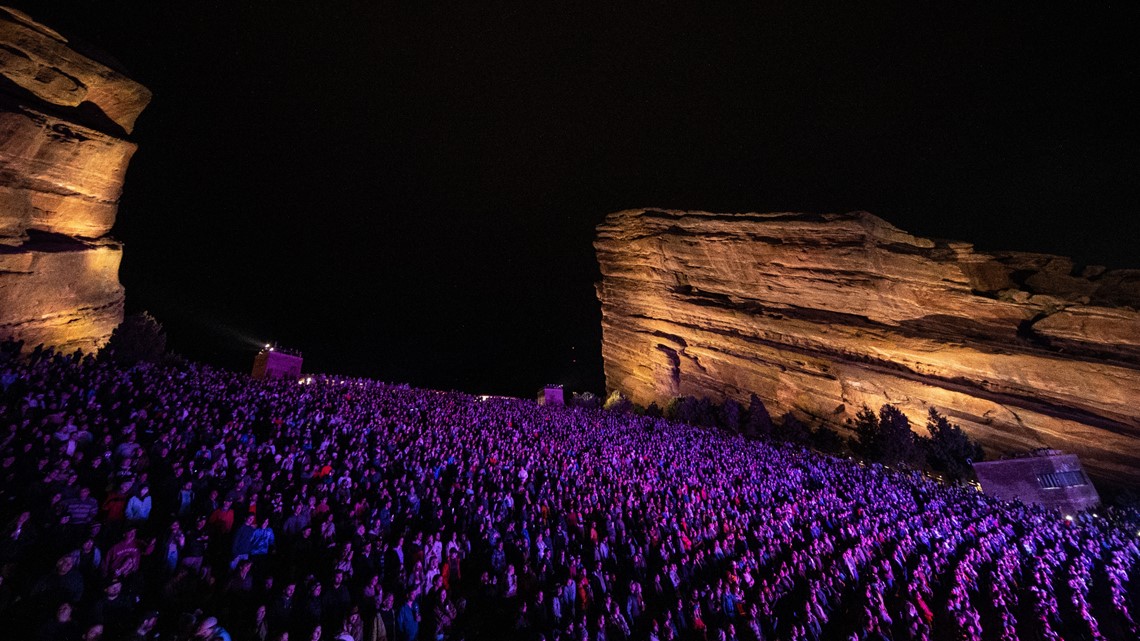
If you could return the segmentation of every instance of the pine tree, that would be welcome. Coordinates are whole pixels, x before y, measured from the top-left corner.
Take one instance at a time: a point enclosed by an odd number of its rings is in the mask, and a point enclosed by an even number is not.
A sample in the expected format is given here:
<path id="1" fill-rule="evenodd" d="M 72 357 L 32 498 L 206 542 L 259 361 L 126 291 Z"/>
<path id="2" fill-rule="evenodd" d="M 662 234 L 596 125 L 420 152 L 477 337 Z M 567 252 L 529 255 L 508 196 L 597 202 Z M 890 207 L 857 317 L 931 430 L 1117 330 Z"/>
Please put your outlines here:
<path id="1" fill-rule="evenodd" d="M 773 431 L 773 425 L 771 417 L 763 402 L 756 394 L 751 394 L 747 414 L 747 418 L 744 427 L 744 433 L 749 436 L 753 437 L 770 438 Z"/>
<path id="2" fill-rule="evenodd" d="M 731 432 L 739 432 L 741 428 L 744 411 L 740 403 L 731 398 L 727 398 L 719 409 L 720 426 Z"/>
<path id="3" fill-rule="evenodd" d="M 923 444 L 919 437 L 913 433 L 908 418 L 896 406 L 884 404 L 877 415 L 866 405 L 859 411 L 855 419 L 848 422 L 856 434 L 851 443 L 852 449 L 866 460 L 891 465 L 903 465 L 920 466 L 923 459 Z"/>
<path id="4" fill-rule="evenodd" d="M 927 450 L 927 461 L 934 470 L 944 473 L 948 479 L 955 481 L 965 478 L 971 471 L 971 462 L 983 460 L 984 453 L 980 445 L 969 438 L 957 424 L 952 424 L 945 416 L 940 414 L 935 408 L 930 407 L 926 428 L 930 434 Z"/>
<path id="5" fill-rule="evenodd" d="M 850 443 L 852 450 L 863 458 L 870 461 L 879 461 L 881 456 L 881 448 L 879 436 L 879 418 L 865 403 L 854 419 L 848 419 L 848 425 L 855 434 Z"/>
<path id="6" fill-rule="evenodd" d="M 887 404 L 880 409 L 879 420 L 880 426 L 881 460 L 884 464 L 893 465 L 903 464 L 914 466 L 921 466 L 923 458 L 922 444 L 918 437 L 912 430 L 908 418 L 895 406 Z"/>

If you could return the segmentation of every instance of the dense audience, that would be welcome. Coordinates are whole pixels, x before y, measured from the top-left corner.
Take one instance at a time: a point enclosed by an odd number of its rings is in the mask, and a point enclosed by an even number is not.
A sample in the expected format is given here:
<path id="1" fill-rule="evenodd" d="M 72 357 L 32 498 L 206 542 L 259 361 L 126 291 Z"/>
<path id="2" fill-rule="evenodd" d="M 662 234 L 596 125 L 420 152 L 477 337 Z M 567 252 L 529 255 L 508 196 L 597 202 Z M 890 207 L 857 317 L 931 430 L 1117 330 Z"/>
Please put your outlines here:
<path id="1" fill-rule="evenodd" d="M 40 350 L 0 357 L 0 622 L 18 638 L 69 640 L 125 639 L 427 641 L 439 639 L 706 640 L 1049 640 L 1136 639 L 1137 523 L 1130 513 L 1065 516 L 1035 507 L 997 503 L 968 487 L 945 487 L 915 472 L 894 471 L 705 428 L 615 412 L 542 407 L 525 400 L 474 397 L 332 377 L 266 383 L 196 364 L 113 366 L 92 358 Z"/>

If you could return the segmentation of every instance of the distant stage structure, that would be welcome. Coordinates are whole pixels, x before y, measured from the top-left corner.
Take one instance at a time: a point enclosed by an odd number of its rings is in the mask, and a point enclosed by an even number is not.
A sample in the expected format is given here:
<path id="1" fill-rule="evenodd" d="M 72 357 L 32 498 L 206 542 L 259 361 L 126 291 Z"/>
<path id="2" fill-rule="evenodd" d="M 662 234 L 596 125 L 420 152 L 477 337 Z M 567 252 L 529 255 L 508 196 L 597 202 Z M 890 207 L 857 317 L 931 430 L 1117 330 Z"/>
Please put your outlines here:
<path id="1" fill-rule="evenodd" d="M 1041 448 L 1022 457 L 975 463 L 973 467 L 984 492 L 1001 500 L 1019 500 L 1059 510 L 1067 515 L 1094 508 L 1100 504 L 1099 494 L 1083 470 L 1077 455 Z"/>
<path id="2" fill-rule="evenodd" d="M 302 370 L 303 359 L 300 351 L 284 349 L 268 343 L 255 357 L 252 373 L 253 379 L 280 379 L 299 378 Z"/>
<path id="3" fill-rule="evenodd" d="M 539 391 L 537 401 L 539 405 L 548 406 L 565 406 L 565 400 L 563 386 L 559 385 L 548 385 Z"/>

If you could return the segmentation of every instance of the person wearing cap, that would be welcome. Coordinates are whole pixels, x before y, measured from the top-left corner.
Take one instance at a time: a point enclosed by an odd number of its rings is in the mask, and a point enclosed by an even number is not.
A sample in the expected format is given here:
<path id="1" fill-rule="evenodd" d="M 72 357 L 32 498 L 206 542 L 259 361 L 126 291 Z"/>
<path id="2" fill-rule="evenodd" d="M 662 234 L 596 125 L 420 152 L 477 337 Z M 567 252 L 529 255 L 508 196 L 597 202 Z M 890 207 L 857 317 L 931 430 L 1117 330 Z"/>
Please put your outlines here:
<path id="1" fill-rule="evenodd" d="M 95 603 L 88 619 L 103 626 L 107 635 L 113 638 L 119 638 L 128 630 L 133 620 L 136 606 L 136 598 L 124 593 L 123 586 L 121 580 L 115 579 L 105 588 L 105 595 Z"/>
<path id="2" fill-rule="evenodd" d="M 194 637 L 195 641 L 232 641 L 231 635 L 221 626 L 216 618 L 211 616 L 204 619 L 198 627 Z"/>

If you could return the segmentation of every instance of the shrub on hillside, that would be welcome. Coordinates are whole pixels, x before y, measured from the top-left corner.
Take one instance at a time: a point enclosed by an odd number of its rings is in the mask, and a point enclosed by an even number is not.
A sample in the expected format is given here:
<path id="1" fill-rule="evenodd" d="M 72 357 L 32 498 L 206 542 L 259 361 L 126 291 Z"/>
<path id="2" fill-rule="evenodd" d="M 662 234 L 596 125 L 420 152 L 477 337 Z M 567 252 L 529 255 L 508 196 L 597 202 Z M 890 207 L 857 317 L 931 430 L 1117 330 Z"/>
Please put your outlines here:
<path id="1" fill-rule="evenodd" d="M 831 428 L 823 425 L 821 425 L 811 433 L 809 441 L 811 446 L 818 451 L 831 454 L 838 454 L 844 451 L 845 447 L 845 442 L 838 432 Z"/>
<path id="2" fill-rule="evenodd" d="M 691 396 L 686 396 L 679 398 L 673 407 L 673 420 L 693 425 L 710 427 L 718 425 L 719 407 L 707 398 L 699 398 Z"/>
<path id="3" fill-rule="evenodd" d="M 604 410 L 625 414 L 634 412 L 634 404 L 619 391 L 615 389 L 609 396 L 603 406 Z"/>
<path id="4" fill-rule="evenodd" d="M 162 326 L 152 315 L 145 311 L 127 316 L 113 332 L 108 342 L 100 352 L 100 357 L 120 365 L 130 366 L 140 362 L 160 362 L 166 350 L 166 336 Z"/>
<path id="5" fill-rule="evenodd" d="M 779 429 L 774 432 L 775 438 L 786 442 L 798 444 L 806 444 L 810 441 L 811 435 L 811 430 L 807 425 L 794 416 L 791 412 L 787 412 L 781 418 L 781 423 Z"/>
<path id="6" fill-rule="evenodd" d="M 601 399 L 596 395 L 591 392 L 587 391 L 580 393 L 572 393 L 570 404 L 571 407 L 578 407 L 586 409 L 597 409 L 601 407 Z"/>

